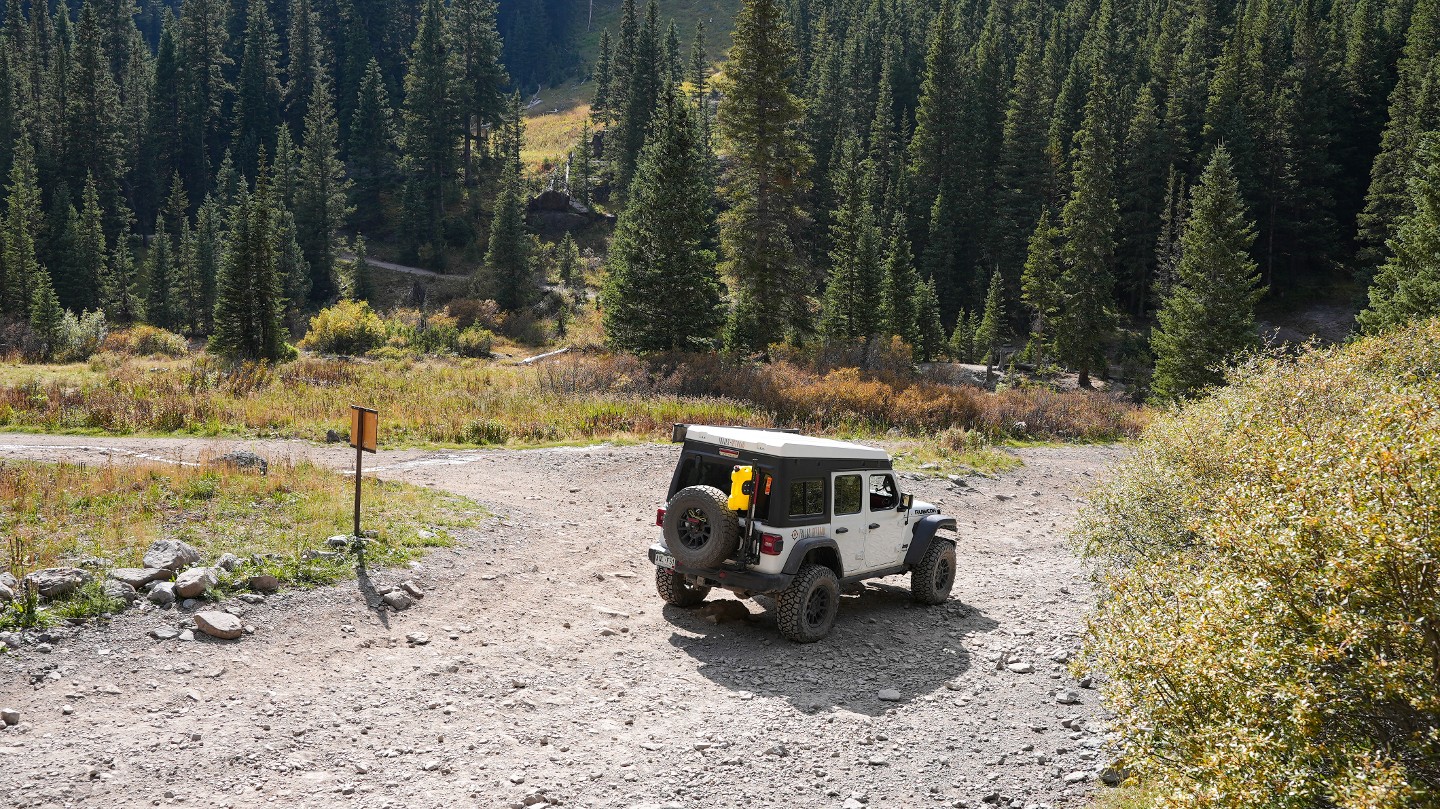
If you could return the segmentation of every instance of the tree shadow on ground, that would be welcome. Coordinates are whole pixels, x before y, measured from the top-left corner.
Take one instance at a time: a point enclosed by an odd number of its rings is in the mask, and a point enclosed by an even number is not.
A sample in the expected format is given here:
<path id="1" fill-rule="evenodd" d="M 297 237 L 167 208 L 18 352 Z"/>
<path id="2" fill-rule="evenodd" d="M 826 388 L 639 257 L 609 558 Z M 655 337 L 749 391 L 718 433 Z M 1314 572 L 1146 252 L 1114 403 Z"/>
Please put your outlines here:
<path id="1" fill-rule="evenodd" d="M 870 715 L 882 715 L 888 708 L 930 695 L 971 667 L 971 657 L 962 644 L 967 636 L 989 632 L 1000 624 L 955 598 L 940 607 L 914 604 L 908 589 L 872 581 L 845 588 L 834 628 L 829 636 L 815 644 L 797 644 L 785 639 L 778 631 L 773 600 L 764 597 L 743 604 L 752 611 L 751 619 L 714 624 L 703 609 L 664 608 L 663 614 L 680 632 L 673 633 L 669 643 L 699 661 L 699 672 L 712 682 L 736 692 L 783 696 L 798 710 L 809 712 L 838 708 Z M 899 699 L 880 701 L 880 691 L 897 691 Z M 705 603 L 710 604 L 732 597 L 722 592 Z M 765 609 L 756 613 L 757 603 Z"/>
<path id="2" fill-rule="evenodd" d="M 363 544 L 357 544 L 354 550 L 356 557 L 355 569 L 358 589 L 368 609 L 376 615 L 382 625 L 388 630 L 390 626 L 388 615 L 385 609 L 381 595 L 370 577 L 368 568 L 366 564 Z"/>

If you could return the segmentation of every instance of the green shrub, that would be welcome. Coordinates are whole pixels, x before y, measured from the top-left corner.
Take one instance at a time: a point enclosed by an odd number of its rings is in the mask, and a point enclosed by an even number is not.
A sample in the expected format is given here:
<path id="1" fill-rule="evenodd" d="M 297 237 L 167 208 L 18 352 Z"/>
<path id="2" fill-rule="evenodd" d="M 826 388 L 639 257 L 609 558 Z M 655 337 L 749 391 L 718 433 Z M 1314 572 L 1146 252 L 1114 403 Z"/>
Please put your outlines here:
<path id="1" fill-rule="evenodd" d="M 333 306 L 323 310 L 311 318 L 309 329 L 301 343 L 301 347 L 322 353 L 358 356 L 364 355 L 384 344 L 387 338 L 386 324 L 370 307 L 367 302 L 341 301 Z"/>
<path id="2" fill-rule="evenodd" d="M 490 356 L 493 345 L 494 336 L 492 332 L 486 329 L 473 326 L 459 333 L 456 342 L 456 351 L 460 356 L 477 358 Z"/>
<path id="3" fill-rule="evenodd" d="M 1077 534 L 1082 550 L 1097 563 L 1102 597 L 1091 624 L 1090 659 L 1111 676 L 1108 698 L 1127 746 L 1127 762 L 1142 782 L 1156 787 L 1151 805 L 1194 807 L 1422 807 L 1440 801 L 1440 409 L 1440 320 L 1338 349 L 1310 350 L 1295 359 L 1259 358 L 1232 372 L 1228 389 L 1155 420 L 1132 455 L 1091 498 Z"/>
<path id="4" fill-rule="evenodd" d="M 182 336 L 154 326 L 140 324 L 118 331 L 109 333 L 102 341 L 102 348 L 107 351 L 134 356 L 158 356 L 181 357 L 188 353 L 189 345 Z"/>

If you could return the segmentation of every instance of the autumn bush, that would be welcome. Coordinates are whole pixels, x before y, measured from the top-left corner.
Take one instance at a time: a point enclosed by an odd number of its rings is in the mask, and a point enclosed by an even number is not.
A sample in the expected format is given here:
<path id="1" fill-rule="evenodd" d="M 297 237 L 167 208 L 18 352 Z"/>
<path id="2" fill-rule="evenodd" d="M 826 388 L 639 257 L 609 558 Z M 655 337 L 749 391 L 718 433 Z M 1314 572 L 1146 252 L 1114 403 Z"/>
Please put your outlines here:
<path id="1" fill-rule="evenodd" d="M 1157 806 L 1394 809 L 1440 805 L 1440 320 L 1335 349 L 1309 349 L 1297 358 L 1260 357 L 1230 372 L 1229 388 L 1152 422 L 1133 454 L 1093 496 L 1081 519 L 1077 542 L 1095 563 L 1102 596 L 1090 628 L 1090 660 L 1109 675 L 1108 697 L 1124 740 L 1126 763 Z"/>

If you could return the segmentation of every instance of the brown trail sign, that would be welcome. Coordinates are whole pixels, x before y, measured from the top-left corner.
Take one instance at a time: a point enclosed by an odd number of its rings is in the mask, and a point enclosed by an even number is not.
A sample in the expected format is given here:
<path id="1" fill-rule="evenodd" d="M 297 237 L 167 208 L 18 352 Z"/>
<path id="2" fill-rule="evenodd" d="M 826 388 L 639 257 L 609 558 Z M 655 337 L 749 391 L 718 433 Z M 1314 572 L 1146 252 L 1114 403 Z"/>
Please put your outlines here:
<path id="1" fill-rule="evenodd" d="M 363 452 L 376 453 L 378 443 L 378 411 L 356 405 L 351 405 L 351 416 L 350 445 L 356 448 L 355 478 L 354 525 L 354 541 L 359 542 L 363 536 L 361 532 L 361 501 Z"/>

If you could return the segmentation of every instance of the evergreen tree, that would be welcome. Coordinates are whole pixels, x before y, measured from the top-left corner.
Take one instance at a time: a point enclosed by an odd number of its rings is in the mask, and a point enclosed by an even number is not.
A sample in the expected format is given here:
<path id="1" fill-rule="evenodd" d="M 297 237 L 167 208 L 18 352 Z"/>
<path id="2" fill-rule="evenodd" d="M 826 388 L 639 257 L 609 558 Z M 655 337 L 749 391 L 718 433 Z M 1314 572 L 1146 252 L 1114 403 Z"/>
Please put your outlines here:
<path id="1" fill-rule="evenodd" d="M 146 316 L 149 323 L 159 328 L 175 331 L 180 330 L 183 315 L 181 295 L 177 293 L 177 275 L 174 265 L 173 249 L 169 232 L 164 228 L 165 220 L 163 214 L 157 221 L 157 231 L 150 244 L 146 262 Z"/>
<path id="2" fill-rule="evenodd" d="M 661 95 L 650 139 L 642 152 L 631 189 L 631 200 L 619 217 L 607 264 L 609 272 L 602 291 L 601 301 L 607 344 L 618 350 L 641 353 L 712 348 L 723 321 L 714 253 L 701 247 L 713 218 L 707 174 L 703 169 L 703 147 L 697 120 L 673 83 L 667 83 Z"/>
<path id="3" fill-rule="evenodd" d="M 120 99 L 94 6 L 87 2 L 82 6 L 76 32 L 75 50 L 64 106 L 65 175 L 74 189 L 80 187 L 88 177 L 95 180 L 97 191 L 101 189 L 106 200 L 113 205 L 121 179 L 127 172 L 120 116 Z"/>
<path id="4" fill-rule="evenodd" d="M 876 335 L 880 330 L 881 272 L 880 250 L 881 232 L 873 218 L 871 172 L 855 170 L 861 161 L 860 139 L 852 137 L 848 140 L 836 169 L 835 187 L 841 203 L 831 218 L 831 267 L 826 283 L 819 331 L 829 340 L 842 342 Z"/>
<path id="5" fill-rule="evenodd" d="M 446 196 L 453 185 L 456 166 L 456 141 L 461 132 L 461 113 L 454 84 L 453 56 L 448 47 L 444 28 L 442 0 L 426 0 L 421 8 L 419 24 L 405 81 L 403 132 L 407 176 L 406 203 L 407 236 L 411 253 L 418 256 L 421 247 L 429 245 L 429 263 L 438 264 L 442 236 L 441 227 Z"/>
<path id="6" fill-rule="evenodd" d="M 652 114 L 656 105 L 661 82 L 660 34 L 658 30 L 658 12 L 655 0 L 650 0 L 644 23 L 637 36 L 633 54 L 629 57 L 623 106 L 618 111 L 618 117 L 610 135 L 609 150 L 615 184 L 622 190 L 627 188 L 644 145 Z"/>
<path id="7" fill-rule="evenodd" d="M 1003 280 L 998 270 L 992 276 L 985 300 L 983 314 L 975 331 L 974 344 L 976 353 L 984 352 L 983 358 L 986 365 L 986 383 L 991 383 L 994 366 L 1001 362 L 1000 349 L 1007 336 L 1007 317 L 1005 312 Z"/>
<path id="8" fill-rule="evenodd" d="M 66 307 L 77 312 L 97 309 L 100 303 L 99 297 L 107 260 L 107 245 L 104 227 L 104 212 L 101 208 L 99 194 L 93 178 L 87 178 L 82 199 L 82 208 L 78 222 L 77 245 L 78 260 L 71 277 L 74 284 Z"/>
<path id="9" fill-rule="evenodd" d="M 225 243 L 222 228 L 220 207 L 214 199 L 207 199 L 198 210 L 192 236 L 193 249 L 188 270 L 191 276 L 192 288 L 199 294 L 191 303 L 196 310 L 197 330 L 208 335 L 212 330 L 216 297 L 217 279 L 224 261 Z"/>
<path id="10" fill-rule="evenodd" d="M 611 94 L 612 70 L 612 47 L 608 28 L 601 32 L 598 57 L 593 74 L 596 88 L 591 107 L 591 118 L 599 122 L 607 121 Z"/>
<path id="11" fill-rule="evenodd" d="M 338 154 L 338 129 L 328 75 L 322 70 L 317 77 L 317 85 L 310 94 L 311 107 L 305 114 L 305 136 L 298 175 L 299 180 L 295 196 L 294 215 L 297 238 L 311 276 L 305 284 L 311 301 L 322 302 L 333 298 L 338 293 L 334 275 L 339 232 L 354 209 L 349 205 L 350 184 Z M 291 295 L 292 305 L 300 306 L 306 299 Z"/>
<path id="12" fill-rule="evenodd" d="M 1248 219 L 1226 148 L 1220 145 L 1196 184 L 1182 238 L 1182 252 L 1174 286 L 1157 315 L 1158 324 L 1152 333 L 1151 342 L 1156 359 L 1152 390 L 1156 398 L 1171 399 L 1190 395 L 1224 380 L 1219 366 L 1246 348 L 1259 344 L 1253 309 L 1263 291 L 1258 288 L 1257 265 L 1248 253 L 1255 238 L 1255 227 Z"/>
<path id="13" fill-rule="evenodd" d="M 903 213 L 896 211 L 890 227 L 890 235 L 881 284 L 881 305 L 880 314 L 884 333 L 899 337 L 908 345 L 918 349 L 920 342 L 918 322 L 917 298 L 920 290 L 919 277 L 915 270 L 913 256 L 906 232 Z"/>
<path id="14" fill-rule="evenodd" d="M 43 222 L 43 217 L 33 149 L 28 133 L 22 130 L 15 149 L 8 181 L 0 259 L 0 314 L 22 317 L 29 316 L 33 292 L 42 280 L 48 285 L 48 272 L 40 265 L 37 255 L 37 241 Z"/>
<path id="15" fill-rule="evenodd" d="M 244 50 L 236 88 L 234 146 L 235 158 L 241 172 L 252 178 L 257 167 L 257 158 L 261 149 L 273 154 L 276 148 L 276 131 L 281 122 L 282 90 L 278 76 L 275 35 L 264 2 L 249 2 L 244 41 Z"/>
<path id="16" fill-rule="evenodd" d="M 921 362 L 932 362 L 941 358 L 946 344 L 946 336 L 940 313 L 940 303 L 933 279 L 928 279 L 919 287 L 917 301 L 917 324 L 919 339 L 916 348 Z"/>
<path id="17" fill-rule="evenodd" d="M 289 351 L 284 339 L 284 319 L 286 308 L 284 297 L 285 278 L 279 275 L 280 247 L 277 236 L 279 217 L 272 201 L 267 167 L 262 155 L 255 189 L 240 203 L 229 246 L 217 285 L 217 298 L 210 349 L 217 354 L 232 360 L 273 361 L 285 358 Z"/>
<path id="18" fill-rule="evenodd" d="M 112 323 L 128 324 L 138 321 L 142 315 L 142 304 L 134 292 L 136 271 L 128 234 L 122 233 L 117 240 L 100 287 L 100 308 L 105 312 L 107 320 Z"/>
<path id="19" fill-rule="evenodd" d="M 570 154 L 571 176 L 568 185 L 569 192 L 578 202 L 588 207 L 591 203 L 592 180 L 591 131 L 588 119 L 582 123 L 582 130 L 579 142 Z"/>
<path id="20" fill-rule="evenodd" d="M 300 245 L 298 231 L 293 212 L 277 206 L 275 210 L 276 219 L 275 240 L 277 250 L 275 274 L 280 281 L 283 291 L 283 318 L 289 329 L 297 333 L 305 327 L 302 315 L 304 303 L 312 297 L 312 270 Z"/>
<path id="21" fill-rule="evenodd" d="M 733 307 L 726 333 L 726 346 L 733 351 L 761 350 L 784 335 L 786 329 L 799 330 L 807 327 L 809 295 L 814 282 L 793 241 L 806 219 L 800 207 L 811 158 L 797 131 L 803 108 L 790 89 L 796 65 L 792 34 L 779 0 L 746 0 L 736 20 L 732 46 L 720 90 L 723 97 L 715 125 L 731 159 L 720 190 L 729 206 L 720 217 L 720 237 L 724 262 L 721 273 L 732 280 Z"/>
<path id="22" fill-rule="evenodd" d="M 1064 240 L 1063 267 L 1058 280 L 1059 304 L 1051 324 L 1055 350 L 1060 361 L 1078 372 L 1080 387 L 1089 388 L 1093 370 L 1105 371 L 1104 341 L 1111 335 L 1115 318 L 1112 295 L 1115 236 L 1118 220 L 1118 206 L 1114 194 L 1114 144 L 1107 122 L 1111 102 L 1104 81 L 1093 82 L 1083 127 L 1076 139 L 1072 193 L 1062 212 Z"/>
<path id="23" fill-rule="evenodd" d="M 224 137 L 230 133 L 222 114 L 231 87 L 226 75 L 233 60 L 229 53 L 229 35 L 227 29 L 230 12 L 227 0 L 183 0 L 178 17 L 179 32 L 177 57 L 180 115 L 180 149 L 177 160 L 188 191 L 193 198 L 203 198 L 215 155 L 222 153 Z"/>
<path id="24" fill-rule="evenodd" d="M 38 359 L 45 360 L 53 359 L 63 346 L 65 338 L 65 313 L 51 284 L 48 274 L 41 272 L 36 275 L 28 316 L 31 335 L 37 344 L 35 354 Z"/>
<path id="25" fill-rule="evenodd" d="M 305 114 L 310 108 L 310 95 L 316 86 L 321 71 L 327 69 L 324 40 L 320 30 L 320 19 L 309 0 L 290 0 L 286 77 L 284 93 L 284 120 L 289 130 L 297 135 L 303 132 Z"/>
<path id="26" fill-rule="evenodd" d="M 354 244 L 354 256 L 349 265 L 349 282 L 347 286 L 348 298 L 352 300 L 367 301 L 373 298 L 377 290 L 374 275 L 374 269 L 368 261 L 367 245 L 364 235 L 358 235 Z"/>
<path id="27" fill-rule="evenodd" d="M 1137 96 L 1122 151 L 1124 170 L 1121 175 L 1120 192 L 1120 237 L 1117 252 L 1123 286 L 1129 300 L 1129 309 L 1138 317 L 1143 317 L 1148 304 L 1155 257 L 1155 246 L 1161 221 L 1158 211 L 1164 195 L 1166 180 L 1164 135 L 1157 102 L 1150 86 L 1146 85 Z"/>
<path id="28" fill-rule="evenodd" d="M 350 129 L 349 153 L 351 174 L 354 180 L 354 201 L 361 220 L 367 222 L 379 220 L 381 192 L 388 188 L 395 169 L 393 112 L 378 62 L 372 58 L 368 64 L 361 84 Z"/>
<path id="29" fill-rule="evenodd" d="M 556 264 L 558 279 L 561 284 L 567 287 L 572 287 L 578 285 L 583 287 L 583 278 L 578 275 L 580 271 L 580 255 L 579 250 L 570 233 L 567 230 L 557 248 Z"/>
<path id="30" fill-rule="evenodd" d="M 1411 212 L 1401 224 L 1389 245 L 1390 257 L 1377 274 L 1369 292 L 1369 306 L 1358 317 L 1359 325 L 1367 332 L 1376 332 L 1399 327 L 1411 322 L 1440 315 L 1440 132 L 1433 132 L 1420 139 L 1409 184 Z"/>
<path id="31" fill-rule="evenodd" d="M 1045 351 L 1053 350 L 1056 335 L 1052 323 L 1059 319 L 1062 296 L 1060 288 L 1061 270 L 1061 229 L 1053 222 L 1050 212 L 1045 210 L 1028 243 L 1027 258 L 1022 279 L 1023 300 L 1032 312 L 1031 331 L 1033 343 Z"/>
<path id="32" fill-rule="evenodd" d="M 963 310 L 958 314 L 948 345 L 951 358 L 958 362 L 969 363 L 975 361 L 978 325 L 971 316 Z"/>
<path id="33" fill-rule="evenodd" d="M 501 62 L 501 41 L 496 26 L 497 0 L 454 0 L 449 7 L 449 26 L 453 50 L 459 63 L 455 97 L 463 120 L 462 140 L 464 179 L 466 187 L 472 185 L 472 144 L 480 135 L 484 127 L 497 125 L 505 111 L 505 87 L 510 81 Z"/>
<path id="34" fill-rule="evenodd" d="M 532 302 L 536 287 L 530 252 L 530 240 L 525 231 L 523 186 L 518 157 L 506 157 L 493 217 L 488 249 L 484 260 L 486 273 L 479 286 L 506 311 L 518 311 Z"/>

